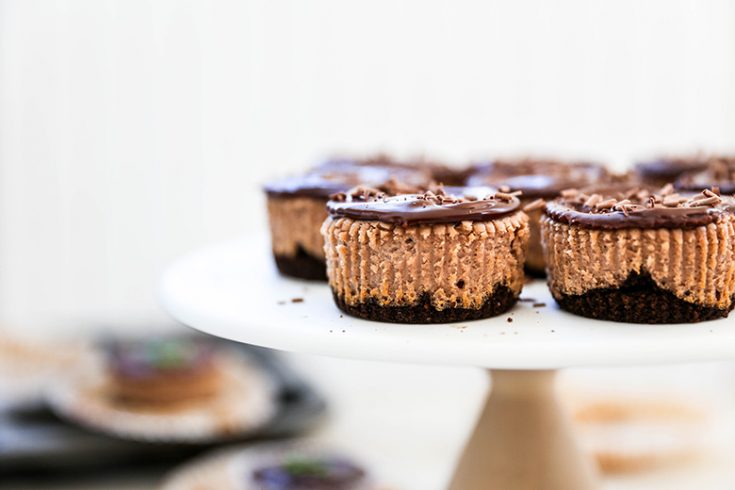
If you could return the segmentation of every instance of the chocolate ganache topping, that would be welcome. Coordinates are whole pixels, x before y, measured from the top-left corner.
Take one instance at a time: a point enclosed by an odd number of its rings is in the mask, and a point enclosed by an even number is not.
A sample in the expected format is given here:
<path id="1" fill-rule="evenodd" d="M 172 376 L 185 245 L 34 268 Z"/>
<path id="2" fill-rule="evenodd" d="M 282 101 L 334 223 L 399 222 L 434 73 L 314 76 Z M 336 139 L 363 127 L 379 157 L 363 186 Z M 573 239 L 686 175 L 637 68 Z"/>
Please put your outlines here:
<path id="1" fill-rule="evenodd" d="M 386 157 L 381 156 L 363 160 L 341 159 L 330 160 L 312 169 L 304 175 L 287 177 L 267 183 L 263 188 L 270 197 L 289 196 L 301 196 L 327 199 L 330 195 L 348 190 L 359 185 L 375 187 L 383 185 L 391 180 L 412 186 L 427 186 L 432 178 L 427 170 L 395 162 Z"/>
<path id="2" fill-rule="evenodd" d="M 476 173 L 469 177 L 467 185 L 485 185 L 506 186 L 514 190 L 522 190 L 524 198 L 556 198 L 562 190 L 576 186 L 584 186 L 598 183 L 607 178 L 607 170 L 600 165 L 584 162 L 566 162 L 551 160 L 526 158 L 515 160 L 498 160 L 479 167 Z"/>
<path id="3" fill-rule="evenodd" d="M 684 174 L 676 181 L 675 186 L 679 190 L 696 192 L 708 187 L 717 186 L 723 194 L 731 194 L 735 193 L 735 156 L 714 156 L 709 159 L 705 169 L 698 172 L 689 172 Z"/>
<path id="4" fill-rule="evenodd" d="M 359 187 L 348 192 L 334 195 L 327 205 L 328 212 L 332 216 L 364 221 L 378 221 L 406 226 L 424 224 L 457 223 L 463 221 L 488 221 L 504 217 L 520 210 L 519 191 L 511 193 L 495 192 L 489 187 L 448 187 L 438 186 L 421 193 L 390 195 L 375 189 Z"/>
<path id="5" fill-rule="evenodd" d="M 603 191 L 598 192 L 569 189 L 562 192 L 562 197 L 546 204 L 545 214 L 556 221 L 588 228 L 609 229 L 642 228 L 648 229 L 659 228 L 681 228 L 686 229 L 706 225 L 717 221 L 723 213 L 731 213 L 735 207 L 735 201 L 732 197 L 721 196 L 717 188 L 707 189 L 698 194 L 682 195 L 675 193 L 672 185 L 668 184 L 659 191 L 654 193 L 649 190 L 636 188 L 621 192 Z"/>

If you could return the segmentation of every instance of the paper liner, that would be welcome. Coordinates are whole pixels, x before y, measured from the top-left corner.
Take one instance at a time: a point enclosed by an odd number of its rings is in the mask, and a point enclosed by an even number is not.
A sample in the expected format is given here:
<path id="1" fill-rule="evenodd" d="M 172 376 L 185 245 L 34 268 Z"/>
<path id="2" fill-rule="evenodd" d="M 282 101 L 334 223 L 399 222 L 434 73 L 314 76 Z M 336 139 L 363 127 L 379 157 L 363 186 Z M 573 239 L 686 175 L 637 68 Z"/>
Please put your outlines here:
<path id="1" fill-rule="evenodd" d="M 231 352 L 227 352 L 220 355 L 216 361 L 220 366 L 222 374 L 222 388 L 219 394 L 210 400 L 192 402 L 167 409 L 157 406 L 153 409 L 135 408 L 122 406 L 109 396 L 107 374 L 102 357 L 98 356 L 79 366 L 75 372 L 58 380 L 47 392 L 47 398 L 52 409 L 59 415 L 88 428 L 127 439 L 165 443 L 210 443 L 243 435 L 265 425 L 276 412 L 275 387 L 268 374 L 241 355 Z"/>
<path id="2" fill-rule="evenodd" d="M 522 211 L 487 222 L 462 221 L 455 224 L 422 224 L 404 227 L 378 221 L 358 221 L 348 218 L 329 218 L 322 227 L 326 254 L 329 284 L 333 292 L 348 306 L 357 306 L 373 302 L 379 307 L 404 307 L 420 306 L 424 294 L 436 310 L 455 308 L 477 310 L 483 306 L 496 285 L 505 285 L 515 297 L 521 292 L 524 279 L 523 267 L 528 236 L 528 218 Z"/>
<path id="3" fill-rule="evenodd" d="M 658 287 L 685 302 L 707 307 L 729 310 L 735 292 L 735 217 L 727 214 L 718 222 L 690 229 L 591 229 L 559 222 L 548 216 L 543 217 L 541 223 L 550 290 L 557 299 L 561 294 L 579 296 L 596 289 L 619 288 L 632 273 L 643 274 L 647 272 Z"/>
<path id="4" fill-rule="evenodd" d="M 197 459 L 172 472 L 160 486 L 160 490 L 258 490 L 248 483 L 248 478 L 253 470 L 276 459 L 282 458 L 284 454 L 296 452 L 314 455 L 336 453 L 320 447 L 313 442 L 303 441 L 280 443 L 272 443 L 246 447 L 242 446 L 214 452 Z M 372 478 L 368 477 L 366 482 L 352 490 L 392 490 L 392 487 L 380 486 L 372 482 Z"/>

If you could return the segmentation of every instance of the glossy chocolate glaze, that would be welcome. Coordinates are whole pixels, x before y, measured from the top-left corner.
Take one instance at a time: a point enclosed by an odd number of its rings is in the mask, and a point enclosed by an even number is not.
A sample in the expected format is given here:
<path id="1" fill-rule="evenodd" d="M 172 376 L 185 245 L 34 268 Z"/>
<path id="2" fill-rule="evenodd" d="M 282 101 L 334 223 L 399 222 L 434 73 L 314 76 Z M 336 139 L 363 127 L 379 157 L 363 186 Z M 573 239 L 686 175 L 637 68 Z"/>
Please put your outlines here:
<path id="1" fill-rule="evenodd" d="M 427 170 L 394 162 L 384 157 L 377 157 L 360 161 L 343 159 L 330 160 L 311 170 L 304 175 L 287 177 L 269 182 L 264 187 L 265 192 L 272 197 L 278 197 L 299 196 L 326 199 L 333 194 L 346 191 L 358 185 L 377 187 L 393 180 L 412 186 L 427 186 L 432 178 Z"/>
<path id="2" fill-rule="evenodd" d="M 634 168 L 639 177 L 645 182 L 655 183 L 653 184 L 662 183 L 673 182 L 684 173 L 702 170 L 706 167 L 707 159 L 704 155 L 698 154 L 685 157 L 662 157 L 647 161 L 637 163 Z"/>
<path id="3" fill-rule="evenodd" d="M 506 186 L 513 190 L 522 190 L 524 198 L 554 198 L 564 189 L 601 183 L 607 179 L 608 173 L 604 167 L 596 164 L 584 162 L 564 162 L 551 160 L 533 159 L 520 159 L 518 160 L 499 160 L 480 167 L 467 181 L 467 185 L 485 185 Z"/>
<path id="4" fill-rule="evenodd" d="M 675 205 L 664 205 L 662 196 L 655 194 L 648 197 L 627 196 L 625 200 L 618 200 L 620 196 L 614 197 L 609 194 L 596 194 L 600 203 L 613 200 L 618 201 L 611 207 L 600 209 L 588 204 L 590 196 L 583 194 L 581 198 L 577 196 L 559 198 L 546 204 L 545 214 L 556 221 L 571 225 L 597 229 L 616 229 L 637 228 L 641 229 L 674 228 L 688 229 L 717 222 L 724 213 L 732 213 L 735 208 L 735 202 L 732 198 L 724 197 L 709 198 L 703 195 L 681 197 L 682 202 Z M 678 194 L 669 194 L 670 198 L 676 202 Z M 702 204 L 707 199 L 718 202 Z"/>
<path id="5" fill-rule="evenodd" d="M 344 217 L 364 221 L 377 221 L 405 225 L 456 223 L 463 221 L 488 221 L 504 217 L 520 210 L 520 200 L 515 196 L 505 195 L 505 198 L 497 198 L 490 194 L 481 197 L 477 196 L 477 188 L 472 188 L 458 192 L 461 188 L 448 188 L 445 195 L 437 195 L 433 193 L 387 196 L 383 194 L 362 197 L 359 193 L 345 196 L 340 196 L 328 202 L 327 207 L 329 214 L 336 217 Z M 497 196 L 504 195 L 498 192 Z"/>

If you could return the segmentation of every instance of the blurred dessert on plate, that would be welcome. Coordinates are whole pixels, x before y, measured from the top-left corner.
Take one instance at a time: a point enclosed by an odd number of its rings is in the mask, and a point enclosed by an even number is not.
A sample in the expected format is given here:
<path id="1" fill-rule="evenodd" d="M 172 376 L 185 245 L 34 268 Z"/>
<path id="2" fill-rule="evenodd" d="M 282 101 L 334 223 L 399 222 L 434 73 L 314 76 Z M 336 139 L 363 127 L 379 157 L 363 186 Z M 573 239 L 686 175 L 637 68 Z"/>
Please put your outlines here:
<path id="1" fill-rule="evenodd" d="M 116 402 L 133 406 L 168 409 L 175 405 L 201 401 L 216 396 L 222 388 L 223 375 L 222 368 L 216 357 L 216 349 L 213 344 L 202 340 L 186 339 L 156 339 L 145 341 L 114 342 L 109 348 L 109 392 Z"/>
<path id="2" fill-rule="evenodd" d="M 126 439 L 175 443 L 180 442 L 193 443 L 226 440 L 258 429 L 270 421 L 276 410 L 274 384 L 265 371 L 241 352 L 212 344 L 202 338 L 169 338 L 114 341 L 58 379 L 47 393 L 50 406 L 61 417 L 88 428 Z"/>
<path id="3" fill-rule="evenodd" d="M 214 452 L 176 470 L 163 481 L 162 490 L 388 490 L 376 483 L 376 477 L 363 466 L 350 457 L 336 451 L 325 449 L 312 442 L 299 441 L 287 443 L 279 443 L 227 449 Z"/>
<path id="4" fill-rule="evenodd" d="M 609 475 L 637 473 L 664 469 L 695 462 L 706 455 L 709 449 L 708 441 L 712 417 L 705 408 L 694 403 L 673 397 L 661 398 L 627 395 L 605 397 L 599 396 L 578 400 L 573 406 L 574 419 L 580 432 L 582 443 L 595 458 L 601 471 Z"/>

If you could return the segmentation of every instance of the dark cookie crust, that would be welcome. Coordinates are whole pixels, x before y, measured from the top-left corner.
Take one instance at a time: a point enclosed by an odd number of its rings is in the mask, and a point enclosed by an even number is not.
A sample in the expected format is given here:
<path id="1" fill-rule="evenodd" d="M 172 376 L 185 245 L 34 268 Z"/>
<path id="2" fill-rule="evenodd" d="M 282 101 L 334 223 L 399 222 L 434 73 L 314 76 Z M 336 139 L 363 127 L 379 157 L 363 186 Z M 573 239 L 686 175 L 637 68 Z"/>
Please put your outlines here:
<path id="1" fill-rule="evenodd" d="M 498 285 L 490 297 L 488 297 L 479 309 L 453 308 L 446 308 L 440 311 L 431 306 L 430 296 L 424 293 L 416 304 L 411 306 L 382 306 L 372 298 L 365 302 L 354 305 L 348 305 L 343 299 L 333 292 L 334 301 L 340 309 L 350 315 L 369 320 L 393 323 L 418 324 L 449 323 L 488 318 L 499 315 L 511 309 L 517 301 L 518 297 L 506 285 Z"/>
<path id="2" fill-rule="evenodd" d="M 561 308 L 572 313 L 585 317 L 618 322 L 656 324 L 679 323 L 693 323 L 727 317 L 735 304 L 734 302 L 729 309 L 722 309 L 690 303 L 680 299 L 670 292 L 662 289 L 656 285 L 648 272 L 642 274 L 632 273 L 619 288 L 601 288 L 591 290 L 581 295 L 569 295 L 552 291 L 554 297 Z"/>
<path id="3" fill-rule="evenodd" d="M 275 261 L 278 269 L 281 274 L 292 277 L 302 279 L 318 281 L 327 281 L 326 270 L 326 265 L 324 260 L 317 258 L 306 252 L 303 248 L 299 247 L 296 255 L 292 256 L 280 255 L 274 255 Z"/>

